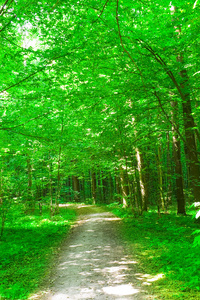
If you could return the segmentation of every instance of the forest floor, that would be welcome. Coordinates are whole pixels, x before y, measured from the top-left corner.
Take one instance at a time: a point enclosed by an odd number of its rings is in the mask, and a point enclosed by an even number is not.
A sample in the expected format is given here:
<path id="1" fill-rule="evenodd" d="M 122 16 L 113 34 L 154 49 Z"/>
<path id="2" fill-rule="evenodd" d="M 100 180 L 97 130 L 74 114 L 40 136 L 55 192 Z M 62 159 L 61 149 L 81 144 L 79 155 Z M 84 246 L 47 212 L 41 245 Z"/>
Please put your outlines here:
<path id="1" fill-rule="evenodd" d="M 52 267 L 51 275 L 47 278 L 43 288 L 29 299 L 34 300 L 40 300 L 89 299 L 101 300 L 112 299 L 133 299 L 137 300 L 148 299 L 158 299 L 155 295 L 151 295 L 150 288 L 146 289 L 145 280 L 141 281 L 141 277 L 146 276 L 140 272 L 138 264 L 134 257 L 130 253 L 129 244 L 125 242 L 120 233 L 122 224 L 122 220 L 101 207 L 84 205 L 76 206 L 78 218 L 71 230 L 69 235 L 62 245 L 59 256 L 54 263 L 54 267 Z"/>

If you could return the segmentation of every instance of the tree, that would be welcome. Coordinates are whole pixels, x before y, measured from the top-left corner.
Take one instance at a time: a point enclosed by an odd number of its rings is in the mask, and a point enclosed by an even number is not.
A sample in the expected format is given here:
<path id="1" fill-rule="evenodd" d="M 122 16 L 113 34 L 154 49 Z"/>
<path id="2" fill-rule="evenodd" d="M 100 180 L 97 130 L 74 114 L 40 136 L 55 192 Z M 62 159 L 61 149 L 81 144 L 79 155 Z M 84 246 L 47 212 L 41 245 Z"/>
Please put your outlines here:
<path id="1" fill-rule="evenodd" d="M 165 210 L 169 197 L 178 199 L 178 213 L 185 213 L 185 202 L 187 198 L 183 191 L 183 185 L 188 191 L 187 179 L 192 190 L 193 199 L 198 201 L 199 185 L 199 130 L 198 125 L 199 103 L 198 75 L 199 69 L 198 50 L 199 7 L 189 1 L 173 4 L 178 7 L 174 17 L 168 3 L 164 0 L 159 3 L 149 2 L 144 5 L 139 2 L 121 1 L 92 4 L 88 1 L 81 3 L 58 1 L 24 3 L 9 0 L 4 2 L 0 10 L 2 49 L 0 60 L 3 72 L 1 78 L 1 96 L 2 112 L 0 132 L 3 157 L 10 153 L 10 159 L 5 171 L 17 170 L 20 183 L 12 177 L 12 193 L 24 198 L 24 203 L 46 203 L 50 204 L 51 210 L 65 199 L 65 191 L 69 194 L 74 189 L 75 201 L 79 201 L 83 198 L 93 198 L 97 203 L 103 201 L 109 202 L 113 199 L 124 199 L 124 204 L 138 210 L 147 211 L 149 206 L 157 204 Z M 20 160 L 24 168 L 17 166 Z M 193 95 L 197 98 L 194 102 Z M 170 153 L 166 154 L 167 148 Z"/>

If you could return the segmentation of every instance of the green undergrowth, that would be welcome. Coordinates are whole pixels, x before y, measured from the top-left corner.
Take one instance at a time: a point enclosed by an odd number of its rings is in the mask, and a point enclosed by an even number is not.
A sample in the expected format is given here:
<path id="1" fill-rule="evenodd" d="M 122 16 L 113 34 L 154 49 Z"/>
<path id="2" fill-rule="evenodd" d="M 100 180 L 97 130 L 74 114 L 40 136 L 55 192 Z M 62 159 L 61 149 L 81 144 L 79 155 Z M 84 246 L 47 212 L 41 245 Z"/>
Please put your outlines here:
<path id="1" fill-rule="evenodd" d="M 44 210 L 43 215 L 36 214 L 34 215 L 25 215 L 21 209 L 16 206 L 11 209 L 7 220 L 6 226 L 0 245 L 0 300 L 21 299 L 27 299 L 31 292 L 34 292 L 41 283 L 43 279 L 47 274 L 49 269 L 48 266 L 62 241 L 69 229 L 76 216 L 74 210 L 64 207 L 60 209 L 59 215 L 52 216 L 51 218 L 48 212 Z"/>
<path id="2" fill-rule="evenodd" d="M 122 235 L 125 240 L 130 246 L 131 252 L 137 257 L 138 265 L 143 275 L 140 279 L 143 283 L 148 285 L 151 290 L 158 295 L 158 299 L 200 299 L 200 246 L 194 246 L 194 234 L 195 230 L 199 229 L 199 224 L 195 223 L 192 216 L 178 216 L 174 213 L 158 215 L 155 211 L 151 211 L 139 217 L 135 218 L 130 211 L 117 207 L 112 207 L 112 212 L 123 219 L 123 230 Z"/>

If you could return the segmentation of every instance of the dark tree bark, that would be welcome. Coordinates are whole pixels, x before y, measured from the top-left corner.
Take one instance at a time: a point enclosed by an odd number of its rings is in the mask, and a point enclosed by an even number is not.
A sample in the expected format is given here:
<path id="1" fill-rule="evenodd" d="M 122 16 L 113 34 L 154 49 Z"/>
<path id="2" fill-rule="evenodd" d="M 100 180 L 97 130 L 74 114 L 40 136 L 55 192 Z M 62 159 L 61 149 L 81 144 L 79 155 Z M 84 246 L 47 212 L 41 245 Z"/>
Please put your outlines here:
<path id="1" fill-rule="evenodd" d="M 107 182 L 105 177 L 104 172 L 101 172 L 102 180 L 102 187 L 103 201 L 105 204 L 107 201 Z"/>
<path id="2" fill-rule="evenodd" d="M 168 207 L 168 205 L 171 203 L 172 199 L 172 172 L 171 155 L 171 146 L 170 148 L 171 141 L 169 133 L 169 130 L 167 133 L 167 190 L 166 203 L 165 207 L 167 211 Z"/>
<path id="3" fill-rule="evenodd" d="M 116 199 L 118 201 L 120 201 L 120 196 L 122 191 L 121 190 L 120 182 L 120 178 L 118 174 L 117 173 L 115 177 L 116 185 L 116 194 L 118 195 Z"/>
<path id="4" fill-rule="evenodd" d="M 176 183 L 175 192 L 176 190 L 177 210 L 177 214 L 187 215 L 186 214 L 185 205 L 185 201 L 183 189 L 183 177 L 181 159 L 181 148 L 180 139 L 174 127 L 172 127 L 173 137 L 173 152 L 175 168 Z M 172 120 L 174 124 L 178 127 L 177 116 L 177 109 L 178 105 L 177 102 L 173 101 L 171 102 L 172 110 Z"/>
<path id="5" fill-rule="evenodd" d="M 165 209 L 165 205 L 163 189 L 163 171 L 162 166 L 161 151 L 161 147 L 159 144 L 158 149 L 158 153 L 157 157 L 158 163 L 158 190 L 159 188 L 158 195 L 159 195 L 158 200 L 158 213 L 160 213 L 160 209 L 161 207 L 163 211 Z"/>
<path id="6" fill-rule="evenodd" d="M 181 87 L 184 98 L 182 102 L 183 116 L 184 125 L 186 142 L 185 148 L 185 152 L 187 160 L 189 175 L 189 185 L 193 192 L 195 202 L 198 202 L 200 198 L 200 170 L 198 156 L 196 143 L 195 136 L 195 132 L 194 128 L 195 126 L 194 118 L 193 118 L 191 105 L 189 85 L 189 80 L 186 69 L 184 69 L 180 71 L 180 75 L 182 79 Z M 177 59 L 182 65 L 183 63 L 183 57 L 179 56 Z"/>
<path id="7" fill-rule="evenodd" d="M 80 195 L 79 197 L 80 191 L 79 180 L 77 176 L 72 176 L 73 184 L 74 195 L 74 199 L 77 203 L 80 199 Z"/>
<path id="8" fill-rule="evenodd" d="M 92 194 L 93 204 L 97 203 L 96 202 L 96 187 L 97 189 L 96 174 L 93 172 L 92 171 L 91 178 L 91 188 Z"/>
<path id="9" fill-rule="evenodd" d="M 86 199 L 85 194 L 85 180 L 84 177 L 81 181 L 81 188 L 83 201 L 84 203 Z"/>
<path id="10" fill-rule="evenodd" d="M 200 186 L 199 182 L 200 178 L 200 168 L 199 163 L 196 143 L 195 136 L 195 124 L 192 112 L 190 93 L 190 87 L 189 78 L 185 66 L 183 52 L 177 54 L 177 62 L 179 63 L 180 67 L 179 75 L 180 77 L 179 93 L 181 97 L 182 101 L 183 117 L 186 143 L 185 148 L 185 152 L 187 160 L 189 177 L 189 185 L 193 192 L 194 200 L 196 202 L 198 202 L 200 197 Z M 181 20 L 179 26 L 173 26 L 177 34 L 177 40 L 181 38 L 180 33 L 181 35 Z M 177 7 L 173 6 L 172 14 L 174 15 L 174 22 L 176 19 L 176 8 Z M 196 133 L 199 134 L 199 133 L 196 129 Z"/>

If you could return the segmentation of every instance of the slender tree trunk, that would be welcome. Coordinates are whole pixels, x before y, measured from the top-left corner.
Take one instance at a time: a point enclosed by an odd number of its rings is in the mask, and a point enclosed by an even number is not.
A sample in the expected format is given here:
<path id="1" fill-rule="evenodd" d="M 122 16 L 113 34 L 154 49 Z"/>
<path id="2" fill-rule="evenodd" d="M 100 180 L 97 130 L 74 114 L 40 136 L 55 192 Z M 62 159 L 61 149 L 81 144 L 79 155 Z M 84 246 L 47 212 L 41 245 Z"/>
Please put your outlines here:
<path id="1" fill-rule="evenodd" d="M 109 196 L 108 203 L 111 203 L 113 198 L 114 190 L 114 184 L 113 179 L 111 174 L 109 172 L 109 178 L 108 176 L 109 184 Z"/>
<path id="2" fill-rule="evenodd" d="M 0 174 L 1 175 L 0 182 L 0 205 L 3 204 L 3 169 L 1 169 Z"/>
<path id="3" fill-rule="evenodd" d="M 42 214 L 42 202 L 41 204 L 42 198 L 42 194 L 41 187 L 40 185 L 36 185 L 36 188 L 35 199 L 38 204 L 39 209 L 40 213 L 41 216 Z"/>
<path id="4" fill-rule="evenodd" d="M 51 159 L 49 156 L 49 163 L 47 167 L 48 167 L 49 179 L 49 186 L 50 202 L 50 214 L 53 215 L 53 194 L 52 179 L 51 169 L 52 171 L 52 165 L 50 159 Z"/>
<path id="5" fill-rule="evenodd" d="M 79 180 L 77 176 L 72 176 L 73 184 L 74 196 L 74 200 L 77 202 L 79 202 L 80 198 L 79 193 L 80 195 L 80 189 Z"/>
<path id="6" fill-rule="evenodd" d="M 138 185 L 137 180 L 136 169 L 134 169 L 133 180 L 134 202 L 132 204 L 132 209 L 135 214 L 137 214 L 141 215 L 142 213 L 142 207 L 140 205 L 141 200 L 140 202 L 141 195 L 138 190 Z M 139 187 L 140 189 L 140 186 Z"/>
<path id="7" fill-rule="evenodd" d="M 6 209 L 3 197 L 3 169 L 1 169 L 0 187 L 0 213 L 1 223 L 0 238 L 1 241 L 3 234 L 5 226 L 6 218 L 7 209 Z"/>
<path id="8" fill-rule="evenodd" d="M 92 197 L 92 192 L 91 177 L 91 173 L 92 172 L 88 171 L 85 177 L 86 178 L 85 181 L 85 185 L 86 199 L 88 198 L 89 199 L 93 198 Z"/>
<path id="9" fill-rule="evenodd" d="M 93 204 L 97 203 L 96 202 L 96 191 L 97 187 L 96 174 L 93 172 L 92 171 L 91 178 L 91 188 L 92 196 Z"/>
<path id="10" fill-rule="evenodd" d="M 128 193 L 129 199 L 129 203 L 132 208 L 133 206 L 133 199 L 134 195 L 132 194 L 134 194 L 131 182 L 130 181 L 130 176 L 128 170 L 128 160 L 126 155 L 125 154 L 124 152 L 125 162 L 126 162 L 125 175 L 127 180 L 128 186 L 129 195 Z"/>
<path id="11" fill-rule="evenodd" d="M 60 144 L 59 150 L 58 161 L 57 166 L 58 164 L 57 171 L 57 189 L 55 201 L 55 213 L 59 213 L 59 203 L 61 188 L 61 177 L 60 172 L 61 160 L 62 148 Z M 63 121 L 62 119 L 61 130 L 61 135 L 62 137 L 63 129 Z"/>
<path id="12" fill-rule="evenodd" d="M 69 176 L 67 180 L 67 189 L 68 187 L 67 196 L 67 201 L 71 201 L 71 177 Z M 84 183 L 85 185 L 85 182 Z M 85 188 L 84 189 L 85 191 Z"/>
<path id="13" fill-rule="evenodd" d="M 103 195 L 103 199 L 104 203 L 107 202 L 107 194 L 106 196 L 107 192 L 106 194 L 107 190 L 107 182 L 105 177 L 104 172 L 101 172 L 102 176 L 102 184 L 103 188 L 102 189 Z"/>
<path id="14" fill-rule="evenodd" d="M 177 209 L 177 214 L 181 214 L 186 215 L 185 206 L 185 202 L 183 188 L 183 177 L 181 159 L 181 149 L 180 140 L 176 131 L 173 126 L 172 130 L 173 134 L 173 149 L 175 168 L 176 182 L 176 186 L 175 191 L 176 189 Z M 173 101 L 171 102 L 172 110 L 172 116 L 173 124 L 176 124 L 176 127 L 178 127 L 177 116 L 177 109 L 178 105 L 177 102 Z"/>
<path id="15" fill-rule="evenodd" d="M 126 173 L 124 169 L 121 166 L 120 171 L 120 177 L 121 185 L 122 197 L 122 201 L 123 207 L 127 207 L 128 205 L 127 199 L 129 194 L 128 183 L 128 181 L 125 173 Z"/>
<path id="16" fill-rule="evenodd" d="M 146 173 L 144 160 L 142 152 L 137 149 L 139 148 L 136 148 L 135 151 L 136 151 L 137 167 L 139 176 L 140 186 L 142 201 L 142 211 L 147 211 L 148 209 L 148 184 L 146 178 Z"/>
<path id="17" fill-rule="evenodd" d="M 171 151 L 170 144 L 171 142 L 169 132 L 168 130 L 167 135 L 167 192 L 166 203 L 165 207 L 167 211 L 169 203 L 171 203 L 172 199 L 172 178 L 171 173 L 172 175 L 171 160 Z"/>
<path id="18" fill-rule="evenodd" d="M 116 200 L 119 201 L 120 201 L 120 196 L 122 191 L 121 190 L 120 182 L 120 178 L 118 174 L 115 175 L 116 187 L 116 192 L 117 196 Z"/>
<path id="19" fill-rule="evenodd" d="M 100 170 L 99 173 L 99 186 L 100 190 L 99 191 L 100 195 L 100 199 L 101 203 L 105 203 L 104 199 L 103 188 L 103 171 Z"/>
<path id="20" fill-rule="evenodd" d="M 160 213 L 160 209 L 161 207 L 163 211 L 165 208 L 164 196 L 163 189 L 163 173 L 162 169 L 161 154 L 161 147 L 159 144 L 158 149 L 158 178 L 159 182 L 158 186 L 159 190 L 159 198 L 158 209 L 158 213 Z"/>
<path id="21" fill-rule="evenodd" d="M 142 215 L 143 211 L 142 195 L 141 194 L 140 179 L 140 177 L 139 172 L 137 166 L 135 169 L 135 179 L 136 185 L 135 189 L 136 197 L 136 206 L 138 209 L 139 215 Z"/>
<path id="22" fill-rule="evenodd" d="M 86 199 L 85 194 L 85 179 L 83 176 L 82 183 L 82 193 L 83 201 L 84 203 Z"/>
<path id="23" fill-rule="evenodd" d="M 32 212 L 34 211 L 35 205 L 35 201 L 33 200 L 32 187 L 32 171 L 31 160 L 28 154 L 27 155 L 27 160 L 26 158 L 27 165 L 28 181 L 28 185 L 27 202 L 27 212 L 31 211 Z"/>
<path id="24" fill-rule="evenodd" d="M 138 181 L 137 178 L 136 171 L 138 174 L 137 166 L 137 162 L 136 160 L 132 158 L 131 164 L 132 170 L 132 174 L 131 178 L 132 184 L 132 196 L 131 207 L 134 214 L 135 215 L 141 215 L 142 211 L 142 209 L 139 204 L 141 201 L 141 195 L 138 190 L 138 185 L 140 190 L 140 185 L 136 182 Z"/>
<path id="25" fill-rule="evenodd" d="M 61 187 L 61 178 L 60 171 L 61 159 L 61 155 L 62 149 L 60 145 L 59 150 L 58 162 L 57 165 L 58 165 L 57 170 L 57 189 L 55 201 L 55 213 L 58 213 L 59 211 L 59 202 Z"/>

